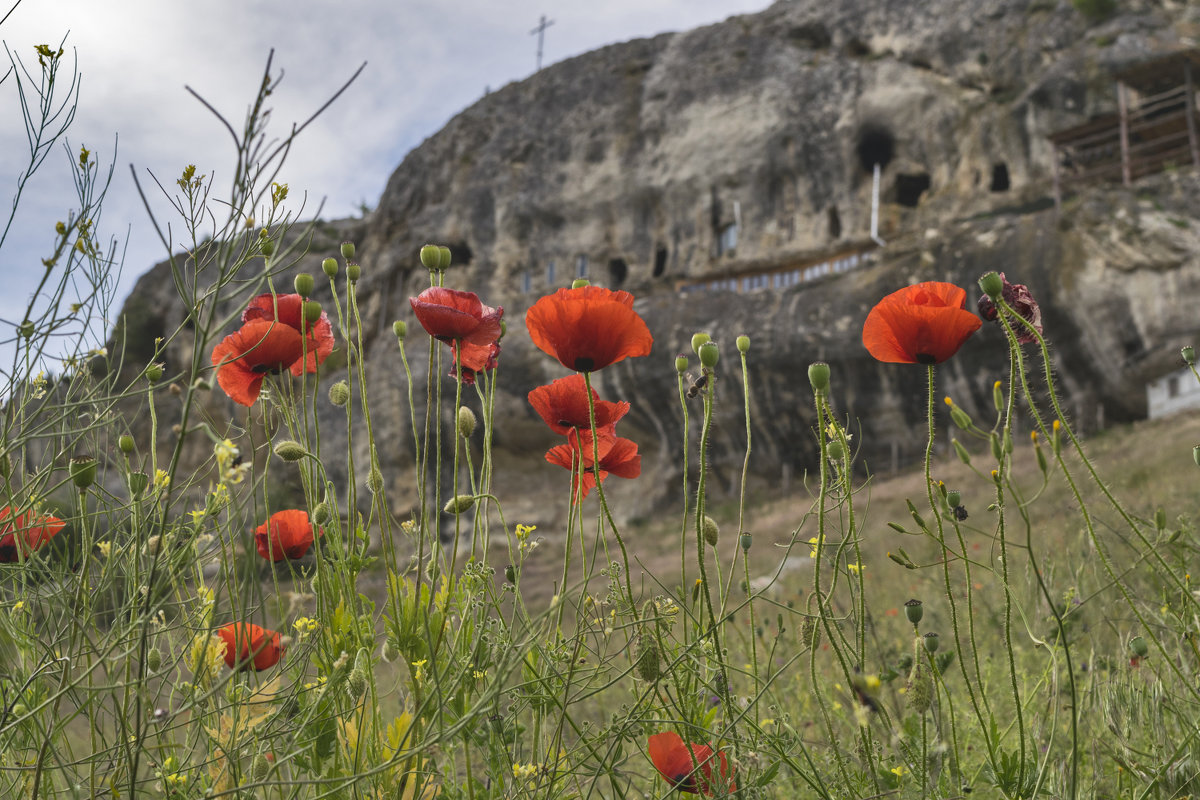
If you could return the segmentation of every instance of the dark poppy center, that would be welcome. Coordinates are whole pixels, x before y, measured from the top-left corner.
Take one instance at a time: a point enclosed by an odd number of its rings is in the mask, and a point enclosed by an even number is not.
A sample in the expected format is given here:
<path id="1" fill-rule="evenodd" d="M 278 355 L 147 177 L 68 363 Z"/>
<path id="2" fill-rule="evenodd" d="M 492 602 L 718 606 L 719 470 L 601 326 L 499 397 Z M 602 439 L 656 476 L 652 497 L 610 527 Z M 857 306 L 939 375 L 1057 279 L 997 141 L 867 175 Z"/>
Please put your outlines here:
<path id="1" fill-rule="evenodd" d="M 917 363 L 927 365 L 933 365 L 937 363 L 937 359 L 933 355 L 924 353 L 916 353 L 915 358 Z"/>
<path id="2" fill-rule="evenodd" d="M 280 364 L 256 364 L 251 367 L 251 371 L 256 374 L 278 374 L 284 369 L 284 365 Z"/>
<path id="3" fill-rule="evenodd" d="M 573 422 L 569 420 L 561 419 L 556 423 L 560 426 L 570 428 L 575 426 Z"/>
<path id="4" fill-rule="evenodd" d="M 672 781 L 673 785 L 681 792 L 696 793 L 695 777 L 691 773 L 691 769 L 687 773 L 683 773 L 674 777 Z"/>
<path id="5" fill-rule="evenodd" d="M 574 364 L 574 369 L 579 372 L 590 372 L 595 370 L 595 359 L 588 357 L 580 357 L 575 359 Z"/>
<path id="6" fill-rule="evenodd" d="M 4 562 L 6 563 L 18 561 L 15 540 L 10 543 L 6 543 L 0 546 L 0 562 Z"/>

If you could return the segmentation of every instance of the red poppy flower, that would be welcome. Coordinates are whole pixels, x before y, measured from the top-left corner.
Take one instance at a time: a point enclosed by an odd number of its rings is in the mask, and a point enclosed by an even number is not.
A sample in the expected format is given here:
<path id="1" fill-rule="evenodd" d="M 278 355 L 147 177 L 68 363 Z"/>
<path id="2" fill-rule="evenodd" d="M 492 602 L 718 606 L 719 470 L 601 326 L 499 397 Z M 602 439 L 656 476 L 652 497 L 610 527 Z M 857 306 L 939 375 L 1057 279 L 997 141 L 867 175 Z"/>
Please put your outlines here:
<path id="1" fill-rule="evenodd" d="M 255 534 L 256 549 L 261 556 L 272 561 L 301 558 L 307 553 L 314 540 L 314 527 L 311 523 L 307 512 L 303 510 L 284 510 L 272 514 L 267 522 L 257 527 Z M 323 531 L 317 530 L 316 535 L 320 535 Z"/>
<path id="2" fill-rule="evenodd" d="M 230 623 L 219 629 L 216 633 L 225 644 L 225 662 L 231 668 L 262 670 L 267 669 L 276 664 L 284 653 L 279 633 L 254 624 L 240 623 Z"/>
<path id="3" fill-rule="evenodd" d="M 568 443 L 551 448 L 544 456 L 548 462 L 562 466 L 573 471 L 582 460 L 585 470 L 583 475 L 582 494 L 577 484 L 573 487 L 576 497 L 585 497 L 595 485 L 593 442 L 590 430 L 572 429 L 568 435 Z M 630 479 L 640 476 L 640 457 L 637 444 L 631 440 L 618 437 L 610 430 L 598 430 L 600 480 L 602 481 L 611 473 L 620 477 Z"/>
<path id="4" fill-rule="evenodd" d="M 474 385 L 477 373 L 487 370 L 495 369 L 498 365 L 498 356 L 501 348 L 497 342 L 483 345 L 464 343 L 462 347 L 462 360 L 463 382 L 468 385 Z M 457 360 L 458 345 L 452 342 L 451 346 L 453 359 Z M 450 377 L 457 377 L 456 366 L 452 366 L 449 373 Z"/>
<path id="5" fill-rule="evenodd" d="M 646 356 L 651 352 L 653 339 L 644 321 L 633 309 L 633 295 L 623 291 L 615 291 L 595 286 L 558 290 L 555 294 L 542 297 L 526 312 L 526 326 L 535 345 L 568 368 L 580 372 L 596 371 L 628 357 Z"/>
<path id="6" fill-rule="evenodd" d="M 569 435 L 572 429 L 590 430 L 589 410 L 586 384 L 582 375 L 573 374 L 537 388 L 530 392 L 527 397 L 532 406 L 551 429 L 562 435 Z M 591 393 L 595 409 L 597 431 L 607 429 L 611 432 L 616 423 L 631 409 L 628 402 L 612 402 L 599 399 L 597 392 L 593 389 Z"/>
<path id="7" fill-rule="evenodd" d="M 732 771 L 723 752 L 714 753 L 711 745 L 685 744 L 680 736 L 673 731 L 665 731 L 649 736 L 648 750 L 652 763 L 668 783 L 682 792 L 697 793 L 701 791 L 711 796 L 718 785 L 723 793 L 729 793 L 738 790 L 732 779 Z M 714 785 L 714 771 L 718 782 Z"/>
<path id="8" fill-rule="evenodd" d="M 254 298 L 243 313 L 242 319 L 244 323 L 257 319 L 275 320 L 301 333 L 308 331 L 303 360 L 299 354 L 289 368 L 293 375 L 298 376 L 304 372 L 315 373 L 318 367 L 332 352 L 335 344 L 331 323 L 323 310 L 315 323 L 304 323 L 304 300 L 299 294 L 275 295 L 268 293 Z"/>
<path id="9" fill-rule="evenodd" d="M 475 293 L 432 286 L 409 301 L 417 318 L 429 335 L 447 344 L 459 341 L 465 344 L 485 346 L 497 342 L 501 333 L 502 307 L 494 309 L 483 304 Z"/>
<path id="10" fill-rule="evenodd" d="M 1015 312 L 1029 323 L 1040 336 L 1043 332 L 1040 307 L 1025 284 L 1011 284 L 1002 271 L 999 275 L 1002 282 L 1002 298 Z M 995 321 L 998 317 L 998 308 L 988 295 L 982 294 L 977 305 L 980 314 L 986 321 Z M 1019 343 L 1031 343 L 1037 341 L 1037 337 L 1025 326 L 1015 323 L 1013 327 Z"/>
<path id="11" fill-rule="evenodd" d="M 31 510 L 18 514 L 9 506 L 0 509 L 0 562 L 12 563 L 28 557 L 35 551 L 47 543 L 65 527 L 65 522 L 51 515 L 39 515 Z"/>
<path id="12" fill-rule="evenodd" d="M 982 324 L 980 319 L 965 309 L 966 293 L 962 288 L 944 282 L 925 282 L 904 288 L 885 297 L 870 311 L 864 325 L 862 340 L 864 345 L 873 357 L 884 362 L 934 364 L 948 360 Z"/>

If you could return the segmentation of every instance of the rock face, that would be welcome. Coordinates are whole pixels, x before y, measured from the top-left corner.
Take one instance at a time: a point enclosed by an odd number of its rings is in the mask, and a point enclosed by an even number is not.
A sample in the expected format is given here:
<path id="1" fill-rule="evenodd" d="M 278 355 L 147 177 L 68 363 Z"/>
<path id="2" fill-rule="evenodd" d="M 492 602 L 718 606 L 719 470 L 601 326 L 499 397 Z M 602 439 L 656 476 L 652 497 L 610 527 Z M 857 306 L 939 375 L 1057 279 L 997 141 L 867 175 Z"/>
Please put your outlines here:
<path id="1" fill-rule="evenodd" d="M 924 369 L 874 363 L 860 346 L 861 322 L 878 298 L 914 280 L 956 281 L 977 298 L 976 277 L 993 268 L 1029 285 L 1040 301 L 1070 409 L 1084 426 L 1144 415 L 1144 381 L 1170 369 L 1200 326 L 1185 299 L 1200 287 L 1200 179 L 1191 168 L 1151 176 L 1129 188 L 1106 186 L 1081 191 L 1058 215 L 1049 200 L 1053 152 L 1047 134 L 1116 107 L 1112 71 L 1164 51 L 1195 45 L 1200 9 L 1170 2 L 1125 2 L 1118 17 L 1093 25 L 1066 2 L 1015 0 L 844 0 L 797 0 L 705 28 L 615 45 L 562 62 L 482 98 L 408 155 L 393 175 L 372 217 L 348 234 L 358 241 L 368 369 L 377 444 L 398 507 L 410 503 L 411 436 L 391 320 L 408 319 L 415 383 L 424 386 L 424 338 L 405 301 L 429 283 L 416 253 L 426 241 L 449 244 L 456 257 L 446 285 L 475 291 L 490 305 L 504 305 L 510 328 L 502 352 L 495 443 L 517 494 L 531 475 L 559 478 L 540 458 L 553 441 L 523 399 L 527 391 L 563 370 L 533 348 L 519 320 L 534 299 L 584 273 L 595 283 L 633 291 L 656 339 L 651 357 L 623 362 L 597 375 L 601 395 L 634 404 L 621 433 L 640 442 L 645 472 L 635 487 L 615 487 L 629 516 L 650 516 L 665 496 L 679 496 L 682 419 L 673 360 L 698 329 L 724 344 L 712 455 L 718 492 L 737 485 L 745 443 L 742 388 L 733 339 L 748 334 L 754 480 L 775 487 L 816 464 L 806 364 L 819 358 L 832 364 L 834 406 L 848 419 L 863 458 L 875 471 L 915 460 L 924 449 Z M 1009 375 L 1001 336 L 989 326 L 939 371 L 939 390 L 982 419 L 990 419 L 992 383 Z M 758 292 L 687 288 L 762 273 Z M 871 239 L 872 168 L 881 173 L 880 248 Z M 323 445 L 336 454 L 346 433 L 324 409 Z M 155 284 L 153 273 L 140 283 L 132 304 Z M 367 442 L 355 436 L 354 451 L 365 458 Z M 691 406 L 693 435 L 701 407 Z M 813 267 L 838 258 L 837 269 Z"/>

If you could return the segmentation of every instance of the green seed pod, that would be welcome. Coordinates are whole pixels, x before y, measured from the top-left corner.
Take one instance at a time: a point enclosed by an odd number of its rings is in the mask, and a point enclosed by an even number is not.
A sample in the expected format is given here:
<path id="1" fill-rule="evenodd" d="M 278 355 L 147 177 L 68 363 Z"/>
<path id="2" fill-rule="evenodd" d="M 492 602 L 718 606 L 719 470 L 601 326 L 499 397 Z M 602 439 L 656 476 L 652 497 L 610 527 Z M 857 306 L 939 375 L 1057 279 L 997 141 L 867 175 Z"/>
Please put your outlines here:
<path id="1" fill-rule="evenodd" d="M 923 617 L 923 606 L 922 601 L 915 599 L 910 599 L 904 603 L 904 609 L 906 617 L 914 626 L 919 624 Z"/>
<path id="2" fill-rule="evenodd" d="M 149 382 L 154 383 L 162 379 L 163 373 L 163 365 L 160 363 L 150 363 L 145 369 L 143 374 Z"/>
<path id="3" fill-rule="evenodd" d="M 274 254 L 275 250 L 275 244 L 273 240 L 263 235 L 259 241 L 260 251 L 263 255 L 268 257 Z"/>
<path id="4" fill-rule="evenodd" d="M 1141 658 L 1146 656 L 1149 650 L 1148 645 L 1144 638 L 1140 636 L 1136 636 L 1129 640 L 1129 649 L 1136 657 Z"/>
<path id="5" fill-rule="evenodd" d="M 128 483 L 131 496 L 135 498 L 140 497 L 149 485 L 149 478 L 146 473 L 139 471 L 135 471 L 128 474 Z"/>
<path id="6" fill-rule="evenodd" d="M 680 354 L 675 357 L 675 366 L 677 373 L 681 375 L 685 373 L 688 367 L 688 360 L 686 356 L 682 354 Z"/>
<path id="7" fill-rule="evenodd" d="M 322 261 L 322 270 L 327 277 L 331 279 L 337 276 L 338 270 L 338 264 L 335 258 L 327 258 Z"/>
<path id="8" fill-rule="evenodd" d="M 349 260 L 355 258 L 356 249 L 355 244 L 350 241 L 343 241 L 340 246 L 340 253 L 343 258 Z"/>
<path id="9" fill-rule="evenodd" d="M 969 465 L 971 459 L 970 455 L 963 445 L 956 439 L 952 439 L 952 445 L 958 457 L 962 463 Z"/>
<path id="10" fill-rule="evenodd" d="M 702 366 L 709 369 L 715 368 L 719 359 L 719 349 L 715 342 L 710 341 L 702 344 L 699 349 L 698 353 Z"/>
<path id="11" fill-rule="evenodd" d="M 508 321 L 501 318 L 500 323 L 500 333 L 498 337 L 497 336 L 497 341 L 502 340 L 507 333 Z"/>
<path id="12" fill-rule="evenodd" d="M 706 543 L 714 547 L 718 544 L 719 538 L 719 525 L 709 516 L 705 516 L 702 523 L 702 534 Z"/>
<path id="13" fill-rule="evenodd" d="M 698 332 L 692 336 L 691 343 L 694 352 L 698 355 L 700 346 L 712 339 L 708 333 Z"/>
<path id="14" fill-rule="evenodd" d="M 833 440 L 828 442 L 827 447 L 827 454 L 830 459 L 836 462 L 840 462 L 846 453 L 842 444 L 839 440 Z"/>
<path id="15" fill-rule="evenodd" d="M 299 442 L 292 440 L 282 440 L 273 445 L 273 451 L 277 457 L 288 462 L 295 462 L 300 460 L 309 454 Z"/>
<path id="16" fill-rule="evenodd" d="M 475 503 L 475 499 L 473 495 L 463 494 L 452 498 L 445 504 L 443 509 L 444 513 L 457 515 L 465 512 L 471 509 Z"/>
<path id="17" fill-rule="evenodd" d="M 745 335 L 741 335 L 736 338 L 736 346 L 739 352 L 744 354 L 748 352 L 751 343 L 749 337 Z"/>
<path id="18" fill-rule="evenodd" d="M 999 299 L 1003 291 L 1003 280 L 999 274 L 993 271 L 986 274 L 979 279 L 979 286 L 984 293 L 994 301 Z"/>
<path id="19" fill-rule="evenodd" d="M 355 282 L 361 277 L 361 266 L 356 262 L 348 262 L 346 265 L 346 272 L 348 281 Z"/>
<path id="20" fill-rule="evenodd" d="M 18 329 L 21 336 L 26 339 L 30 339 L 36 331 L 36 327 L 32 321 L 25 321 L 20 325 Z"/>
<path id="21" fill-rule="evenodd" d="M 458 435 L 465 439 L 470 437 L 476 428 L 477 422 L 476 414 L 467 406 L 460 406 L 457 416 L 456 425 Z"/>
<path id="22" fill-rule="evenodd" d="M 303 305 L 305 320 L 308 325 L 313 325 L 321 319 L 322 309 L 320 303 L 313 301 L 306 301 Z"/>
<path id="23" fill-rule="evenodd" d="M 739 544 L 744 553 L 749 551 L 752 545 L 752 534 L 748 532 L 744 532 L 739 535 Z"/>
<path id="24" fill-rule="evenodd" d="M 351 698 L 356 700 L 361 697 L 365 693 L 367 686 L 367 678 L 365 672 L 356 666 L 350 673 L 347 679 L 347 688 Z"/>
<path id="25" fill-rule="evenodd" d="M 312 275 L 308 273 L 300 273 L 294 277 L 294 286 L 296 293 L 305 298 L 310 297 L 315 287 L 315 282 Z"/>
<path id="26" fill-rule="evenodd" d="M 339 380 L 330 386 L 328 396 L 332 404 L 339 407 L 345 406 L 351 395 L 351 390 L 347 381 L 343 380 Z"/>
<path id="27" fill-rule="evenodd" d="M 327 502 L 323 501 L 314 506 L 312 517 L 313 522 L 318 525 L 323 525 L 327 523 L 331 516 L 330 508 Z"/>
<path id="28" fill-rule="evenodd" d="M 119 437 L 118 442 L 118 446 L 122 453 L 127 455 L 132 453 L 135 448 L 135 440 L 130 434 L 124 434 Z"/>
<path id="29" fill-rule="evenodd" d="M 423 266 L 432 271 L 440 270 L 440 254 L 439 249 L 436 245 L 426 244 L 420 248 L 419 257 Z"/>
<path id="30" fill-rule="evenodd" d="M 69 463 L 69 474 L 76 487 L 82 491 L 87 489 L 94 484 L 97 474 L 98 464 L 95 458 L 89 455 L 72 457 Z"/>
<path id="31" fill-rule="evenodd" d="M 406 322 L 398 320 L 393 323 L 393 331 L 396 337 L 401 341 L 405 340 L 407 329 Z"/>
<path id="32" fill-rule="evenodd" d="M 509 583 L 515 585 L 518 573 L 514 564 L 507 564 L 504 570 L 505 579 Z"/>
<path id="33" fill-rule="evenodd" d="M 659 649 L 655 640 L 652 635 L 642 632 L 638 637 L 635 648 L 636 672 L 641 679 L 652 683 L 658 680 L 661 675 L 661 669 Z"/>
<path id="34" fill-rule="evenodd" d="M 1193 346 L 1184 346 L 1181 350 L 1181 356 L 1187 365 L 1195 365 L 1195 350 Z"/>
<path id="35" fill-rule="evenodd" d="M 1167 523 L 1167 518 L 1165 510 L 1160 507 L 1155 510 L 1154 520 L 1156 528 L 1159 532 L 1165 530 Z"/>
<path id="36" fill-rule="evenodd" d="M 946 495 L 946 503 L 952 509 L 962 504 L 961 499 L 961 493 L 957 491 L 949 491 Z"/>
<path id="37" fill-rule="evenodd" d="M 817 392 L 823 393 L 828 389 L 830 378 L 830 368 L 828 364 L 824 362 L 814 362 L 808 366 L 808 378 L 813 389 Z"/>
<path id="38" fill-rule="evenodd" d="M 158 671 L 162 663 L 162 656 L 161 651 L 153 647 L 147 651 L 146 660 L 146 665 L 148 672 L 153 673 Z"/>
<path id="39" fill-rule="evenodd" d="M 368 473 L 366 484 L 368 491 L 376 495 L 382 494 L 384 490 L 385 486 L 384 478 L 380 470 L 376 467 L 372 466 Z"/>
<path id="40" fill-rule="evenodd" d="M 938 634 L 935 631 L 924 634 L 922 641 L 923 641 L 924 649 L 929 653 L 933 653 L 937 651 L 940 643 Z"/>
<path id="41" fill-rule="evenodd" d="M 576 278 L 572 283 L 571 289 L 578 289 L 586 287 L 591 285 L 589 280 L 585 278 Z"/>
<path id="42" fill-rule="evenodd" d="M 439 256 L 439 270 L 443 271 L 447 269 L 451 266 L 452 255 L 450 249 L 446 246 L 438 246 Z"/>

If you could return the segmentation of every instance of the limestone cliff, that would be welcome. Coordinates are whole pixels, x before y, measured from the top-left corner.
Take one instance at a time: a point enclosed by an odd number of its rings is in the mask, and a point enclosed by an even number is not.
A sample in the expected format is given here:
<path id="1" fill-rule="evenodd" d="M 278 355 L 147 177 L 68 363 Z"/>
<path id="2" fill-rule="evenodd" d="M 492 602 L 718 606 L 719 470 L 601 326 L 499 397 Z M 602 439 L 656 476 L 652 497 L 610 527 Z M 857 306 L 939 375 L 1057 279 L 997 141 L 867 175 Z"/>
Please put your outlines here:
<path id="1" fill-rule="evenodd" d="M 539 456 L 552 441 L 523 399 L 528 389 L 563 372 L 533 348 L 519 321 L 528 304 L 584 272 L 595 283 L 633 291 L 657 341 L 650 357 L 617 365 L 598 376 L 602 395 L 634 404 L 622 433 L 641 442 L 645 473 L 636 488 L 622 487 L 625 514 L 648 516 L 664 493 L 679 493 L 677 455 L 683 430 L 672 361 L 698 329 L 725 344 L 714 455 L 717 488 L 732 488 L 740 468 L 745 433 L 734 337 L 749 334 L 755 481 L 772 486 L 815 465 L 805 366 L 818 358 L 833 365 L 834 403 L 851 421 L 864 458 L 876 470 L 917 458 L 923 446 L 924 369 L 874 363 L 860 346 L 861 324 L 870 306 L 884 294 L 915 280 L 952 280 L 976 295 L 975 278 L 993 268 L 1029 285 L 1043 304 L 1047 335 L 1057 346 L 1058 369 L 1074 413 L 1087 425 L 1144 414 L 1144 381 L 1166 370 L 1200 326 L 1185 299 L 1200 289 L 1200 181 L 1192 169 L 1171 170 L 1126 188 L 1110 185 L 1083 190 L 1057 214 L 1050 201 L 1051 132 L 1116 107 L 1112 73 L 1149 55 L 1196 44 L 1200 10 L 1177 2 L 1123 2 L 1121 15 L 1094 25 L 1067 3 L 1042 0 L 842 0 L 797 0 L 696 30 L 618 44 L 562 62 L 481 98 L 408 155 L 391 178 L 374 214 L 351 235 L 359 244 L 369 369 L 378 445 L 397 507 L 408 503 L 410 441 L 391 319 L 410 319 L 410 345 L 425 341 L 406 304 L 428 281 L 416 255 L 424 242 L 448 243 L 456 257 L 446 285 L 477 291 L 489 305 L 504 305 L 510 328 L 503 348 L 496 444 L 518 490 L 537 469 L 558 478 Z M 987 328 L 940 371 L 940 391 L 981 417 L 991 410 L 991 384 L 1009 371 L 998 333 Z M 873 165 L 881 166 L 880 248 L 869 238 Z M 757 291 L 736 292 L 698 285 L 762 274 Z M 150 273 L 130 303 L 167 289 Z M 336 453 L 342 431 L 330 410 L 326 446 Z"/>

